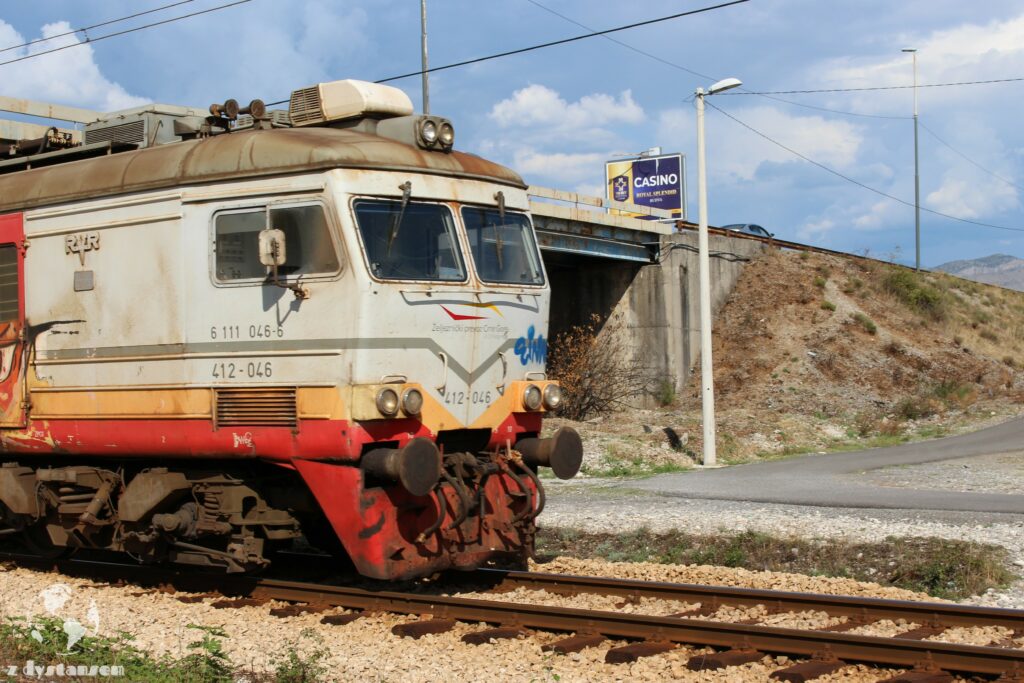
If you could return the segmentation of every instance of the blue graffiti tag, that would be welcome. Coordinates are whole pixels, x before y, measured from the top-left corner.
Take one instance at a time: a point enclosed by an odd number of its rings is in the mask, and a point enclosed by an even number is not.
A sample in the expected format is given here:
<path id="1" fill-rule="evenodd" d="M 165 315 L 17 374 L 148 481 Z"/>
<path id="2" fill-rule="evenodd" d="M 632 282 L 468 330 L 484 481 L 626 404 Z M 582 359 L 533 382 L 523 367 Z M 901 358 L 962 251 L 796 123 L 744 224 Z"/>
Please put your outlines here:
<path id="1" fill-rule="evenodd" d="M 535 330 L 534 326 L 530 326 L 525 337 L 521 337 L 516 340 L 514 347 L 514 352 L 519 358 L 523 366 L 531 362 L 545 363 L 547 354 L 547 341 L 542 334 L 534 338 Z"/>

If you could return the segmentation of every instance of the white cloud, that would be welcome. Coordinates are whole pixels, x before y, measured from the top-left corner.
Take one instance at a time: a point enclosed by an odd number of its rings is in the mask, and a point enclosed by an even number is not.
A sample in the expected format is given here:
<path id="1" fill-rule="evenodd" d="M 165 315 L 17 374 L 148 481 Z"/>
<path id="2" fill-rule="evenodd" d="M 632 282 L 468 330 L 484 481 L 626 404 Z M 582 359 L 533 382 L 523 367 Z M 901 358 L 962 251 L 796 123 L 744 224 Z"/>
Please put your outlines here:
<path id="1" fill-rule="evenodd" d="M 997 180 L 981 178 L 977 174 L 966 172 L 960 169 L 953 169 L 944 174 L 941 185 L 925 197 L 923 204 L 937 211 L 966 219 L 981 219 L 995 215 L 1007 210 L 1019 209 L 1020 205 L 1016 190 L 1011 186 Z"/>
<path id="2" fill-rule="evenodd" d="M 886 43 L 892 45 L 913 47 L 918 50 L 918 83 L 924 84 L 980 80 L 1019 75 L 1024 69 L 1024 15 L 1008 19 L 992 21 L 986 24 L 965 24 L 924 34 L 905 33 Z M 816 86 L 850 88 L 867 87 L 908 86 L 912 81 L 912 56 L 893 50 L 882 56 L 850 57 L 832 60 L 815 66 L 810 72 L 817 75 L 808 81 Z M 848 95 L 841 101 L 849 108 L 852 96 L 857 111 L 893 113 L 894 99 L 909 115 L 912 95 L 906 90 L 895 90 L 887 97 L 876 92 Z M 975 86 L 965 94 L 964 88 L 927 88 L 919 90 L 920 98 L 930 104 L 962 100 L 966 97 L 988 98 L 995 94 L 985 86 Z"/>
<path id="3" fill-rule="evenodd" d="M 583 130 L 617 123 L 636 124 L 645 120 L 644 110 L 634 101 L 630 90 L 623 91 L 618 98 L 603 92 L 584 96 L 576 102 L 568 102 L 560 96 L 558 92 L 542 85 L 534 84 L 516 91 L 511 97 L 495 104 L 489 115 L 502 128 L 520 128 L 540 126 L 550 131 Z"/>
<path id="4" fill-rule="evenodd" d="M 95 61 L 92 45 L 81 45 L 49 54 L 44 54 L 0 67 L 0 81 L 5 95 L 64 104 L 103 111 L 110 111 L 144 105 L 149 100 L 130 94 L 120 85 L 111 81 L 103 75 Z M 4 61 L 44 52 L 59 47 L 81 43 L 76 34 L 65 36 L 3 53 Z M 15 45 L 28 42 L 11 26 L 0 20 L 0 45 Z M 40 36 L 46 38 L 72 31 L 71 25 L 64 21 L 43 25 Z"/>
<path id="5" fill-rule="evenodd" d="M 845 121 L 828 120 L 817 115 L 803 116 L 789 114 L 770 106 L 758 106 L 729 112 L 739 119 L 782 144 L 823 164 L 840 169 L 851 167 L 855 162 L 863 141 L 863 135 L 859 127 Z M 795 162 L 802 164 L 808 163 L 789 152 L 711 111 L 706 125 L 709 174 L 748 181 L 754 178 L 762 164 L 770 162 L 778 163 Z M 692 148 L 696 136 L 694 114 L 688 110 L 675 109 L 662 112 L 659 118 L 658 139 L 678 148 Z"/>
<path id="6" fill-rule="evenodd" d="M 546 153 L 528 148 L 516 150 L 512 167 L 522 174 L 545 179 L 556 187 L 566 187 L 570 185 L 602 178 L 606 155 L 602 153 Z"/>

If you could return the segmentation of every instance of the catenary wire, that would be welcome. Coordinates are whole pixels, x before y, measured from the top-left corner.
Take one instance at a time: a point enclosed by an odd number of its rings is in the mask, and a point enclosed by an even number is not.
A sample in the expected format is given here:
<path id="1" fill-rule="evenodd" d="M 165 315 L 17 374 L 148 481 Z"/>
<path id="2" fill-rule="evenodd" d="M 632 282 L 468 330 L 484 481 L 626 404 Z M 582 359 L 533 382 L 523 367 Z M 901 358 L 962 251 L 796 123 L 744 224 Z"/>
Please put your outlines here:
<path id="1" fill-rule="evenodd" d="M 693 70 L 619 40 L 610 36 L 604 35 L 605 39 L 662 64 L 711 81 L 719 79 Z M 796 102 L 766 94 L 762 97 L 791 105 L 826 112 L 850 116 L 885 119 L 909 119 L 913 117 L 878 115 L 844 111 Z M 592 32 L 594 29 L 534 0 L 525 0 L 543 10 L 566 21 Z"/>
<path id="2" fill-rule="evenodd" d="M 1001 181 L 1023 191 L 1024 187 L 983 166 L 952 146 L 919 120 L 920 127 L 930 134 L 936 140 L 966 161 L 971 164 Z"/>
<path id="3" fill-rule="evenodd" d="M 608 34 L 688 16 L 694 15 L 748 2 L 750 0 L 731 0 L 731 1 L 630 24 L 567 38 L 485 56 L 441 66 L 390 77 L 374 81 L 379 84 L 421 75 L 425 73 L 432 73 L 505 57 L 521 54 L 545 48 L 565 44 Z M 289 102 L 288 98 L 268 103 L 267 107 Z"/>
<path id="4" fill-rule="evenodd" d="M 812 89 L 798 90 L 763 91 L 749 91 L 721 93 L 727 96 L 807 94 L 878 91 L 910 89 L 919 88 L 932 88 L 977 85 L 997 84 L 1024 81 L 1024 77 L 1011 77 L 1006 78 L 970 81 L 966 81 L 926 84 L 890 86 L 873 86 L 846 88 Z"/>
<path id="5" fill-rule="evenodd" d="M 915 204 L 870 186 L 837 171 L 785 145 L 753 127 L 712 103 L 705 98 L 706 104 L 753 133 L 792 154 L 831 174 L 869 191 L 881 196 L 913 208 Z M 919 210 L 935 215 L 952 220 L 983 227 L 1015 232 L 1024 232 L 1024 228 L 1018 228 L 981 222 L 955 216 L 921 206 Z"/>
<path id="6" fill-rule="evenodd" d="M 0 48 L 0 53 L 29 46 L 82 32 L 86 32 L 97 28 L 125 21 L 142 16 L 158 12 L 163 10 L 190 3 L 196 0 L 180 0 L 171 4 L 165 5 L 141 12 L 83 27 L 62 33 L 42 38 L 35 39 L 21 44 L 3 48 Z"/>
<path id="7" fill-rule="evenodd" d="M 135 32 L 189 18 L 248 3 L 253 0 L 237 0 L 233 2 L 199 11 L 120 31 L 93 38 L 83 42 L 79 42 L 39 52 L 0 62 L 0 66 L 14 63 L 68 49 Z"/>

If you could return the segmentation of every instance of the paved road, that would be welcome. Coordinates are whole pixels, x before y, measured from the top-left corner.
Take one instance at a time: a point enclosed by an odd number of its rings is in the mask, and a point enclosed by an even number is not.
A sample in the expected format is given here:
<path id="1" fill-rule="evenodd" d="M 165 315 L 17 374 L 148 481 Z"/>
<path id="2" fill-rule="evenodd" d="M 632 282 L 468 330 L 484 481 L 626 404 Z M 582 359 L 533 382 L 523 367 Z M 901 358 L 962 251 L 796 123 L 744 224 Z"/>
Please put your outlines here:
<path id="1" fill-rule="evenodd" d="M 857 481 L 856 473 L 887 467 L 916 464 L 974 456 L 1024 451 L 1024 419 L 1018 419 L 968 434 L 931 441 L 865 451 L 811 456 L 725 468 L 661 475 L 639 482 L 630 482 L 629 487 L 655 491 L 664 495 L 694 498 L 833 507 L 934 510 L 978 512 L 1024 513 L 1024 495 L 995 494 L 879 487 Z"/>

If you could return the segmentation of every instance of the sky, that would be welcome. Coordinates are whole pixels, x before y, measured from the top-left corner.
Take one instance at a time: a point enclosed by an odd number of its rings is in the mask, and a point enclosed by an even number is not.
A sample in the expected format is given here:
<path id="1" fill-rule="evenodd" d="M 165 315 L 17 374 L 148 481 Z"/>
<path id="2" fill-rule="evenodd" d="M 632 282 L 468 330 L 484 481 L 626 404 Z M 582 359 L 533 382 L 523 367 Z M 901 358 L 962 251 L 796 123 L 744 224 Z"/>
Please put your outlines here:
<path id="1" fill-rule="evenodd" d="M 456 147 L 507 164 L 534 184 L 604 196 L 604 161 L 657 146 L 687 155 L 689 216 L 697 218 L 695 90 L 727 76 L 742 79 L 744 88 L 706 98 L 709 223 L 758 223 L 785 239 L 908 262 L 914 258 L 914 178 L 913 91 L 909 88 L 763 96 L 761 92 L 908 86 L 913 78 L 911 59 L 901 48 L 917 48 L 919 85 L 1024 78 L 1024 8 L 1018 0 L 826 0 L 753 0 L 728 7 L 595 38 L 431 74 L 431 113 L 451 117 L 457 130 Z M 0 66 L 0 94 L 109 111 L 151 102 L 205 106 L 228 99 L 282 101 L 295 89 L 343 77 L 374 81 L 420 69 L 419 0 L 252 0 L 218 11 Z M 1024 258 L 1024 126 L 1020 125 L 1024 80 L 990 84 L 918 88 L 922 265 L 928 266 L 1001 252 Z M 430 66 L 442 65 L 573 36 L 614 27 L 714 5 L 716 0 L 649 0 L 629 3 L 599 0 L 427 0 Z M 38 1 L 0 0 L 0 50 L 161 6 L 175 0 Z M 231 0 L 192 0 L 157 13 L 0 52 L 0 62 L 224 4 Z M 393 82 L 422 107 L 419 76 Z"/>

